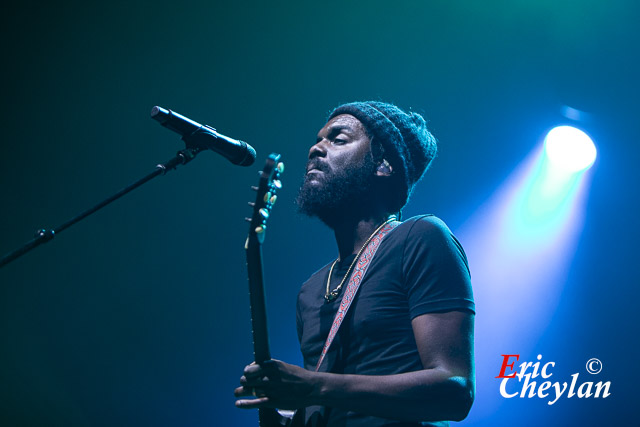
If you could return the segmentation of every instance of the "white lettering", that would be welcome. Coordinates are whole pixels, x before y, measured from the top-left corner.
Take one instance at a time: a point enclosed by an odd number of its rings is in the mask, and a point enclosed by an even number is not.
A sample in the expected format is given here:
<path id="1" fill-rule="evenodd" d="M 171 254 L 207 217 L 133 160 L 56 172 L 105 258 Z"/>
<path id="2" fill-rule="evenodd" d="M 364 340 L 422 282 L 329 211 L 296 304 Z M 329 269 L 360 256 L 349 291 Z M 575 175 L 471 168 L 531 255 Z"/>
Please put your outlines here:
<path id="1" fill-rule="evenodd" d="M 538 390 L 538 397 L 543 398 L 547 397 L 550 394 L 548 393 L 543 393 L 543 392 L 551 387 L 551 383 L 550 381 L 546 381 L 541 384 Z"/>
<path id="2" fill-rule="evenodd" d="M 574 390 L 579 374 L 577 373 L 572 375 L 572 379 L 571 383 L 567 397 L 570 398 L 574 396 L 575 394 Z"/>
<path id="3" fill-rule="evenodd" d="M 540 362 L 537 362 L 532 365 L 534 369 L 532 374 L 532 378 L 534 378 L 538 377 L 538 370 L 540 366 Z M 542 356 L 540 353 L 537 357 L 538 360 L 541 360 Z"/>
<path id="4" fill-rule="evenodd" d="M 525 377 L 525 381 L 524 381 L 522 390 L 520 396 L 522 398 L 524 398 L 528 388 L 529 390 L 529 395 L 526 397 L 530 398 L 534 397 L 536 393 L 535 391 L 536 383 L 535 381 L 529 382 L 530 378 L 530 374 L 526 374 Z"/>
<path id="5" fill-rule="evenodd" d="M 532 362 L 525 362 L 521 364 L 520 365 L 520 370 L 517 376 L 520 382 L 522 379 L 525 375 L 525 371 L 526 372 L 528 368 L 532 366 Z"/>
<path id="6" fill-rule="evenodd" d="M 591 392 L 592 382 L 586 382 L 582 384 L 581 385 L 578 390 L 578 398 L 583 398 L 583 397 L 587 398 L 591 396 L 592 394 Z M 586 390 L 582 390 L 586 387 Z"/>
<path id="7" fill-rule="evenodd" d="M 516 396 L 519 393 L 508 394 L 506 391 L 506 385 L 509 378 L 506 378 L 502 380 L 500 387 L 500 393 L 503 397 L 507 398 L 511 398 Z"/>
<path id="8" fill-rule="evenodd" d="M 512 398 L 518 396 L 522 398 L 534 398 L 547 399 L 547 405 L 553 405 L 562 397 L 570 398 L 576 395 L 579 399 L 586 398 L 605 398 L 611 395 L 610 389 L 611 385 L 610 381 L 605 382 L 601 381 L 596 383 L 589 381 L 579 383 L 579 373 L 571 374 L 571 382 L 534 381 L 538 376 L 549 380 L 553 375 L 552 370 L 555 366 L 555 362 L 542 363 L 542 355 L 538 354 L 536 363 L 523 361 L 519 366 L 514 378 L 501 376 L 500 391 L 501 396 L 505 398 Z M 507 382 L 511 379 L 515 379 L 511 383 Z M 513 383 L 517 383 L 514 390 Z M 586 370 L 589 371 L 589 363 Z M 507 390 L 509 386 L 511 393 Z"/>
<path id="9" fill-rule="evenodd" d="M 547 374 L 546 372 L 547 366 L 551 365 L 550 366 L 552 367 L 555 366 L 555 362 L 549 362 L 545 364 L 542 369 L 541 372 L 542 377 L 546 379 L 552 376 L 552 374 Z"/>
<path id="10" fill-rule="evenodd" d="M 603 384 L 601 380 L 600 382 L 596 383 L 596 391 L 594 396 L 595 398 L 599 397 L 600 393 L 601 390 L 606 387 L 602 396 L 604 398 L 608 397 L 610 394 L 609 390 L 611 382 L 609 381 Z"/>
<path id="11" fill-rule="evenodd" d="M 553 405 L 563 394 L 567 387 L 567 382 L 564 382 L 561 390 L 559 382 L 557 382 L 553 384 L 553 386 L 555 391 L 555 395 L 556 397 L 553 401 L 549 401 L 547 405 Z"/>

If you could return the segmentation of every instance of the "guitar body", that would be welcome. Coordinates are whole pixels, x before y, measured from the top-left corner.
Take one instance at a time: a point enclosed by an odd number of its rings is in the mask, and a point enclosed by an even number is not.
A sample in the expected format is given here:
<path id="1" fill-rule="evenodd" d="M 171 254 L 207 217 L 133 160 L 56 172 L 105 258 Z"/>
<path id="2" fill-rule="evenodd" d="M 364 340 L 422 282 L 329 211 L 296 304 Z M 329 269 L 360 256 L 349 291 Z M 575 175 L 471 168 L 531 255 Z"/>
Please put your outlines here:
<path id="1" fill-rule="evenodd" d="M 259 423 L 260 427 L 305 427 L 304 420 L 304 411 L 297 411 L 294 413 L 292 418 L 280 414 L 277 409 L 267 408 L 259 409 Z M 312 423 L 307 427 L 321 427 L 319 424 Z"/>
<path id="2" fill-rule="evenodd" d="M 270 408 L 262 408 L 258 410 L 259 412 L 259 427 L 281 427 L 285 426 L 292 427 L 289 419 L 284 417 L 278 413 L 276 409 Z"/>

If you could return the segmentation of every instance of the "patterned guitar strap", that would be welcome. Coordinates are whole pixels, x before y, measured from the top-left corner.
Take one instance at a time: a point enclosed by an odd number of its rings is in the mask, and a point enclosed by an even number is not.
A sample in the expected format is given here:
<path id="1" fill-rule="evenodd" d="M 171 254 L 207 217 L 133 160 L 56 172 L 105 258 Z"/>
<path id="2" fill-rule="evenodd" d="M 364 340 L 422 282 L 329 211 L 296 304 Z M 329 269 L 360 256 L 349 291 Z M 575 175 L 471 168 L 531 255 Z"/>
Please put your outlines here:
<path id="1" fill-rule="evenodd" d="M 397 226 L 401 223 L 398 221 L 392 221 L 382 227 L 370 241 L 358 260 L 355 268 L 350 278 L 338 310 L 334 318 L 333 323 L 319 359 L 315 370 L 318 372 L 333 341 L 337 333 L 358 290 L 362 280 L 368 268 L 384 237 Z"/>

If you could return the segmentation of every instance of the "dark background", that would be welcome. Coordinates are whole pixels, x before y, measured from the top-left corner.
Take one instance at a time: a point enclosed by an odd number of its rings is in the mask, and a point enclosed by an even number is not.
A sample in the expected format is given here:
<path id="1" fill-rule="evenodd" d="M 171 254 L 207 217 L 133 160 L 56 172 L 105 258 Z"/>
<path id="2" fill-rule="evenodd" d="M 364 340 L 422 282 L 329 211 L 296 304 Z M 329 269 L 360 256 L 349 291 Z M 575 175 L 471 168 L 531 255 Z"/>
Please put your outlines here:
<path id="1" fill-rule="evenodd" d="M 183 143 L 148 117 L 152 105 L 167 107 L 253 145 L 259 153 L 255 166 L 240 168 L 209 152 L 167 176 L 158 178 L 20 259 L 0 270 L 0 419 L 3 425 L 111 426 L 116 425 L 257 425 L 255 413 L 236 410 L 232 391 L 252 353 L 243 245 L 252 186 L 268 152 L 281 152 L 287 164 L 282 194 L 270 221 L 264 256 L 273 357 L 300 364 L 295 327 L 295 298 L 300 282 L 336 256 L 332 235 L 318 222 L 296 215 L 293 201 L 303 174 L 306 155 L 328 112 L 341 102 L 379 98 L 425 114 L 441 144 L 439 157 L 417 190 L 404 216 L 431 211 L 445 220 L 455 232 L 467 222 L 550 128 L 564 120 L 560 113 L 563 104 L 590 113 L 583 127 L 594 137 L 600 156 L 594 168 L 583 231 L 554 316 L 535 319 L 546 330 L 542 338 L 531 338 L 525 360 L 533 360 L 539 352 L 565 366 L 564 381 L 590 357 L 600 357 L 613 392 L 608 399 L 565 399 L 550 407 L 541 399 L 501 399 L 497 390 L 501 354 L 523 352 L 516 346 L 493 345 L 494 336 L 488 332 L 477 335 L 478 399 L 465 425 L 633 425 L 638 375 L 637 267 L 639 154 L 637 117 L 639 113 L 638 3 L 631 0 L 449 2 L 238 2 L 234 3 L 133 1 L 59 3 L 24 1 L 4 9 L 1 15 L 2 155 L 0 159 L 0 253 L 6 253 L 27 241 L 38 227 L 54 227 L 171 158 Z M 500 300 L 478 308 L 477 325 L 482 330 L 483 314 L 500 307 Z M 527 330 L 519 330 L 518 342 L 527 339 Z M 475 283 L 477 296 L 482 296 L 484 284 Z"/>

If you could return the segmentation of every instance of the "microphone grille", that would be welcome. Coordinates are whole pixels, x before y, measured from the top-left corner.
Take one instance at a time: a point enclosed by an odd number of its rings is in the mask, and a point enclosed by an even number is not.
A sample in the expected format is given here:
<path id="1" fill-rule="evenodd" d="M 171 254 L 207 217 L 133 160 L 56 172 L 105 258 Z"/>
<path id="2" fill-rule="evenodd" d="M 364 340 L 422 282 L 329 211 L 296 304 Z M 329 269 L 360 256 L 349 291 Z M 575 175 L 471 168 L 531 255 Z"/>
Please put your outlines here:
<path id="1" fill-rule="evenodd" d="M 244 158 L 238 163 L 238 165 L 243 166 L 249 166 L 253 164 L 255 162 L 257 154 L 255 149 L 250 145 L 243 141 L 241 141 L 244 146 L 246 147 L 245 154 Z"/>

